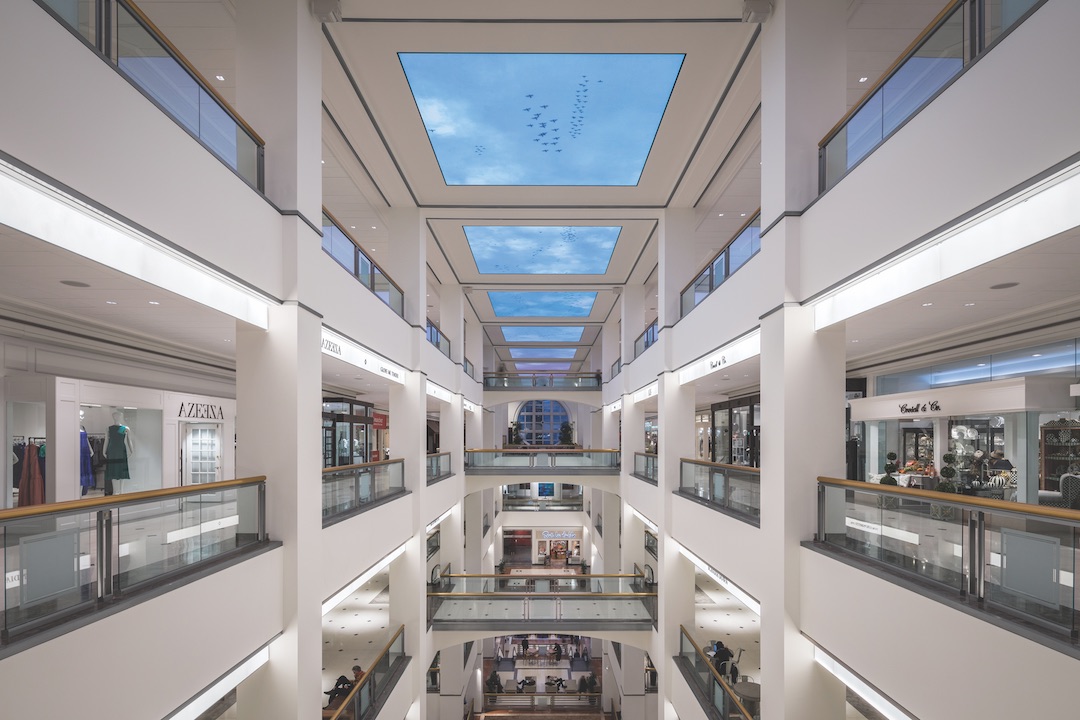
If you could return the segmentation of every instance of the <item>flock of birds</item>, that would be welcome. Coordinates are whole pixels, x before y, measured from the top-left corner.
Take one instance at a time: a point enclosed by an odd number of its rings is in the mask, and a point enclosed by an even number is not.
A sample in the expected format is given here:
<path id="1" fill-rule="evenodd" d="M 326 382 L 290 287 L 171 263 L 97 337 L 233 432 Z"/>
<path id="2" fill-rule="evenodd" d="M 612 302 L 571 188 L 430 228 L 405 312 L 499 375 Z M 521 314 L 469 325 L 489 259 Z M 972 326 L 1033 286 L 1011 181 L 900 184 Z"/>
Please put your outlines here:
<path id="1" fill-rule="evenodd" d="M 578 234 L 576 229 L 572 227 L 561 227 L 560 232 L 560 239 L 552 243 L 538 242 L 530 254 L 529 260 L 534 261 L 543 255 L 550 255 L 552 248 L 570 251 L 578 240 Z M 500 273 L 509 274 L 521 273 L 523 270 L 520 264 L 512 265 L 501 263 L 492 264 L 493 269 Z M 573 256 L 568 252 L 560 252 L 551 256 L 556 258 Z"/>

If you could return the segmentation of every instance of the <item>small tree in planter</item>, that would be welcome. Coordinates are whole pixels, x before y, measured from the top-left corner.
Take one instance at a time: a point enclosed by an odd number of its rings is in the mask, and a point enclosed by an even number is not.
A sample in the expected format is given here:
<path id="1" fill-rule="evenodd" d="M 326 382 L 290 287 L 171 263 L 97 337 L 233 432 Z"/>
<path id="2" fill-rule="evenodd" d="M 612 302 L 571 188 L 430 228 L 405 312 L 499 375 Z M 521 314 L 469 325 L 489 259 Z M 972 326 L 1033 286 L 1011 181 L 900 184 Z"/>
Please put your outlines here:
<path id="1" fill-rule="evenodd" d="M 955 479 L 957 472 L 954 466 L 957 460 L 954 454 L 949 453 L 942 456 L 944 466 L 939 473 L 941 479 L 934 490 L 943 493 L 958 493 L 959 487 Z M 935 519 L 948 520 L 953 517 L 953 508 L 949 506 L 931 504 L 931 517 Z"/>
<path id="2" fill-rule="evenodd" d="M 559 444 L 569 446 L 573 444 L 573 427 L 569 421 L 563 421 L 560 427 L 559 434 Z"/>
<path id="3" fill-rule="evenodd" d="M 897 456 L 896 452 L 889 452 L 886 456 L 887 461 L 884 466 L 885 474 L 879 481 L 879 485 L 897 486 L 898 482 L 892 473 L 898 471 Z M 887 509 L 894 509 L 896 506 L 896 498 L 889 496 L 879 496 L 878 501 L 878 506 Z"/>

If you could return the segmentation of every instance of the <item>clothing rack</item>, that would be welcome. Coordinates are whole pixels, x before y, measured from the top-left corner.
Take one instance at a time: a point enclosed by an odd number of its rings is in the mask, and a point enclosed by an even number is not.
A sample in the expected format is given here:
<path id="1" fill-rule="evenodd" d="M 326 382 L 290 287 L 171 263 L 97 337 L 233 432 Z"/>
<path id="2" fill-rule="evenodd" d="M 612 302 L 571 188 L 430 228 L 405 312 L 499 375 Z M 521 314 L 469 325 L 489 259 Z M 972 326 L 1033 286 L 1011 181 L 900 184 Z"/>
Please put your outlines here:
<path id="1" fill-rule="evenodd" d="M 12 436 L 12 443 L 25 443 L 25 436 L 19 435 L 16 435 Z"/>

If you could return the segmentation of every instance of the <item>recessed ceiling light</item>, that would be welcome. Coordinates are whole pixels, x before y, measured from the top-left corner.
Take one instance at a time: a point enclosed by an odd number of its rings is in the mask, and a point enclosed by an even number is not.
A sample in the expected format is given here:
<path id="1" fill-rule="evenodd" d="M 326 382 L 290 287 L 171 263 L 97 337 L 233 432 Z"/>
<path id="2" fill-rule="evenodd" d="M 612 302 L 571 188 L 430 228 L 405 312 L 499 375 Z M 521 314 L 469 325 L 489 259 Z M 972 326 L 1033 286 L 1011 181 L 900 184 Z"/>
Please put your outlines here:
<path id="1" fill-rule="evenodd" d="M 232 341 L 228 338 L 226 338 L 225 337 L 224 342 L 230 342 Z"/>
<path id="2" fill-rule="evenodd" d="M 325 160 L 321 160 L 321 164 L 325 164 Z"/>
<path id="3" fill-rule="evenodd" d="M 356 229 L 356 226 L 350 226 L 350 229 Z"/>
<path id="4" fill-rule="evenodd" d="M 720 213 L 719 212 L 718 217 L 724 217 L 724 213 Z"/>
<path id="5" fill-rule="evenodd" d="M 740 217 L 745 217 L 746 215 L 746 213 L 742 213 L 741 212 Z"/>
<path id="6" fill-rule="evenodd" d="M 215 76 L 218 81 L 225 81 L 225 76 L 219 74 Z"/>
<path id="7" fill-rule="evenodd" d="M 160 305 L 160 302 L 156 301 L 149 301 L 149 304 L 154 305 Z"/>
<path id="8" fill-rule="evenodd" d="M 922 303 L 922 307 L 929 307 L 933 305 L 933 303 L 932 302 L 928 302 L 926 303 Z"/>
<path id="9" fill-rule="evenodd" d="M 374 230 L 378 228 L 375 226 L 371 226 L 371 230 L 372 229 Z"/>
<path id="10" fill-rule="evenodd" d="M 854 339 L 850 341 L 853 343 L 857 343 L 861 342 L 857 339 Z"/>
<path id="11" fill-rule="evenodd" d="M 117 303 L 118 302 L 109 300 L 110 301 L 106 301 L 106 304 L 113 305 L 117 305 Z"/>
<path id="12" fill-rule="evenodd" d="M 986 366 L 986 363 L 978 363 L 977 365 L 978 367 L 982 367 Z"/>
<path id="13" fill-rule="evenodd" d="M 1017 282 L 1004 282 L 1006 283 L 1001 283 L 990 286 L 990 289 L 996 290 L 1000 290 L 1007 289 L 1018 286 L 1020 284 Z"/>
<path id="14" fill-rule="evenodd" d="M 87 283 L 83 282 L 74 280 L 63 280 L 59 282 L 67 286 L 81 288 L 87 288 L 91 286 Z"/>
<path id="15" fill-rule="evenodd" d="M 964 307 L 971 307 L 976 305 L 976 303 L 972 302 L 970 303 L 966 303 L 965 302 Z"/>
<path id="16" fill-rule="evenodd" d="M 1032 357 L 1040 357 L 1043 355 L 1040 353 L 1036 353 L 1032 354 Z"/>
<path id="17" fill-rule="evenodd" d="M 860 77 L 859 82 L 860 83 L 864 83 L 868 81 L 868 77 Z"/>

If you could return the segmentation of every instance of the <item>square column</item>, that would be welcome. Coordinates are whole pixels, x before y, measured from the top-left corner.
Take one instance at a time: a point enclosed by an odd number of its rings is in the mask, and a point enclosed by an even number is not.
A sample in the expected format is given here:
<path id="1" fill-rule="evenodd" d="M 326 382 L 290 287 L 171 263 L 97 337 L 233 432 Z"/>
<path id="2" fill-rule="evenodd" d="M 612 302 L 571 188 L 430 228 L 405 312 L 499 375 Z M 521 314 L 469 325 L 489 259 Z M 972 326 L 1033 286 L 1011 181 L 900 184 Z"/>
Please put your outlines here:
<path id="1" fill-rule="evenodd" d="M 240 324 L 236 334 L 237 387 L 237 476 L 267 475 L 266 519 L 269 538 L 283 542 L 284 562 L 284 632 L 270 644 L 270 661 L 239 687 L 237 707 L 241 718 L 265 720 L 306 720 L 316 714 L 324 699 L 321 686 L 322 648 L 321 598 L 322 532 L 321 460 L 319 450 L 321 418 L 321 326 L 320 319 L 294 302 L 270 309 L 268 331 Z"/>
<path id="2" fill-rule="evenodd" d="M 464 320 L 464 295 L 462 286 L 456 284 L 444 283 L 440 288 L 439 306 L 440 312 L 439 326 L 451 341 L 451 350 L 450 359 L 457 364 L 463 364 L 465 353 L 466 338 Z"/>
<path id="3" fill-rule="evenodd" d="M 671 327 L 681 319 L 680 292 L 694 276 L 695 271 L 699 270 L 697 253 L 687 251 L 692 244 L 697 224 L 696 211 L 688 209 L 669 210 L 662 214 L 659 226 L 659 265 L 657 309 L 660 329 Z M 666 357 L 669 368 L 673 364 L 675 348 L 669 342 Z"/>
<path id="4" fill-rule="evenodd" d="M 762 428 L 761 453 L 761 539 L 765 557 L 772 558 L 762 582 L 761 657 L 762 712 L 772 720 L 842 719 L 844 715 L 844 686 L 813 660 L 813 645 L 798 632 L 801 625 L 800 543 L 812 539 L 817 529 L 817 475 L 844 476 L 845 334 L 842 325 L 815 333 L 813 308 L 787 304 L 761 320 L 761 361 L 762 413 L 768 424 Z"/>

